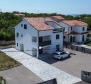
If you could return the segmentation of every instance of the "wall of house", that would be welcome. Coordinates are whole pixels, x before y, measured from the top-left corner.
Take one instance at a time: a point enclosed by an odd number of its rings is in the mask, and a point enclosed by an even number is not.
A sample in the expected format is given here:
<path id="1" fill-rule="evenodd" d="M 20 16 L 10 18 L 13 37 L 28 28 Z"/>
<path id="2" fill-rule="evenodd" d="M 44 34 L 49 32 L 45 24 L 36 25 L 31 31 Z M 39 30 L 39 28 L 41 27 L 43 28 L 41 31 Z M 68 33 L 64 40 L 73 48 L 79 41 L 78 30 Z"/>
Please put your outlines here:
<path id="1" fill-rule="evenodd" d="M 22 43 L 24 46 L 24 52 L 29 53 L 27 54 L 33 55 L 32 49 L 34 48 L 38 50 L 38 42 L 34 43 L 33 41 L 32 43 L 32 38 L 33 36 L 37 37 L 38 35 L 38 31 L 31 26 L 27 21 L 24 20 L 18 24 L 15 29 L 15 33 L 16 45 L 16 49 L 21 50 L 21 47 L 20 47 Z M 20 25 L 22 24 L 27 24 L 27 29 L 23 29 L 25 28 Z M 19 33 L 19 37 L 16 37 L 17 33 L 16 35 L 17 31 Z M 17 45 L 18 42 L 18 47 Z"/>
<path id="2" fill-rule="evenodd" d="M 56 50 L 56 45 L 60 45 L 60 49 L 63 50 L 63 32 L 59 32 L 61 33 L 52 33 L 52 43 L 51 48 L 51 52 L 55 52 Z M 56 35 L 59 35 L 59 39 L 56 39 Z"/>
<path id="3" fill-rule="evenodd" d="M 83 39 L 83 34 L 81 35 L 76 35 L 75 38 L 76 36 L 75 40 L 76 42 L 83 43 L 82 37 Z M 84 34 L 84 42 L 85 42 L 87 38 L 87 34 Z"/>
<path id="4" fill-rule="evenodd" d="M 82 26 L 77 26 L 73 28 L 73 31 L 80 33 L 82 33 L 87 32 L 87 28 L 88 27 L 84 26 L 81 27 Z M 84 27 L 84 30 L 83 32 L 83 28 Z"/>
<path id="5" fill-rule="evenodd" d="M 51 30 L 47 31 L 41 31 L 39 32 L 39 36 L 49 36 L 47 35 L 51 36 L 51 45 L 44 47 L 45 49 L 44 48 L 45 51 L 44 52 L 52 53 L 56 51 L 56 45 L 60 45 L 60 49 L 63 49 L 63 32 L 57 33 L 53 33 L 53 31 Z M 56 39 L 56 35 L 58 34 L 60 38 L 61 39 Z"/>

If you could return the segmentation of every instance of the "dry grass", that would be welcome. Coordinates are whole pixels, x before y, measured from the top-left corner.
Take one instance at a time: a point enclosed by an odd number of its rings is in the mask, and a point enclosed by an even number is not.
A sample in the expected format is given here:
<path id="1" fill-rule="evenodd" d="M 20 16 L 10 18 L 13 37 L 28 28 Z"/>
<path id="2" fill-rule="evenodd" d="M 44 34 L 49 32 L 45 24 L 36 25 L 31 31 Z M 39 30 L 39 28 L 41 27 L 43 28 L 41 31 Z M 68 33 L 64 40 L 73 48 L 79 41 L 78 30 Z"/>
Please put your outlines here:
<path id="1" fill-rule="evenodd" d="M 22 65 L 20 63 L 7 56 L 7 55 L 1 52 L 0 53 L 0 71 L 9 69 L 17 66 Z"/>

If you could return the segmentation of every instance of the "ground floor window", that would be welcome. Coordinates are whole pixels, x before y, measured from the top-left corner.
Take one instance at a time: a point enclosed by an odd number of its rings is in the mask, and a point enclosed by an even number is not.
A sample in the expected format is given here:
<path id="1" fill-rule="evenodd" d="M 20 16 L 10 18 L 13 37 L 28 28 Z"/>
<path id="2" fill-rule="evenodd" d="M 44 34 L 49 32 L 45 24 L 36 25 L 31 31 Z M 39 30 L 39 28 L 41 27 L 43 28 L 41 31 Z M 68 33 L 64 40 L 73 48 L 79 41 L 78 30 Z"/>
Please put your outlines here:
<path id="1" fill-rule="evenodd" d="M 17 45 L 18 47 L 18 42 Z"/>

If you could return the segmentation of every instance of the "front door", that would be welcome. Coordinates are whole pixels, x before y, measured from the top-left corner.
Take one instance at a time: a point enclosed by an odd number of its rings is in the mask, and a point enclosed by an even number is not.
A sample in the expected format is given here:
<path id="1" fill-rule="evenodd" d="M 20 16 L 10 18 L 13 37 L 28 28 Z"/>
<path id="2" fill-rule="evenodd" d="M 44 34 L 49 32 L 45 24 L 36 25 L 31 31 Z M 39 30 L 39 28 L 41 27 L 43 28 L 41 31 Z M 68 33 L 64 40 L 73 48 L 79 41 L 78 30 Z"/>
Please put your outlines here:
<path id="1" fill-rule="evenodd" d="M 43 49 L 39 49 L 39 54 L 43 54 Z"/>
<path id="2" fill-rule="evenodd" d="M 60 45 L 56 45 L 56 51 L 59 51 L 60 49 Z"/>
<path id="3" fill-rule="evenodd" d="M 24 51 L 24 45 L 22 44 L 20 44 L 20 51 Z"/>
<path id="4" fill-rule="evenodd" d="M 71 36 L 70 35 L 70 40 L 71 44 L 73 42 L 75 42 L 75 37 Z"/>

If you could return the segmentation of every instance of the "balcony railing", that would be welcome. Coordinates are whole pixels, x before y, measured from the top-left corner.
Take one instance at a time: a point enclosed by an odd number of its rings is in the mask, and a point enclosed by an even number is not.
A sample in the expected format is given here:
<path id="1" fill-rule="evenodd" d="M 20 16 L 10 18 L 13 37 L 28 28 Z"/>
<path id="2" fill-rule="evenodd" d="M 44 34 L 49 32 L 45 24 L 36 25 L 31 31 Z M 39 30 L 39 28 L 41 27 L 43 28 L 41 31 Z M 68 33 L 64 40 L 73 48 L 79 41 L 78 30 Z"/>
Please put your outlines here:
<path id="1" fill-rule="evenodd" d="M 51 45 L 51 41 L 46 41 L 42 42 L 39 42 L 39 46 L 44 46 Z"/>
<path id="2" fill-rule="evenodd" d="M 56 33 L 64 31 L 60 28 L 55 28 L 54 30 L 53 28 L 53 33 Z"/>

